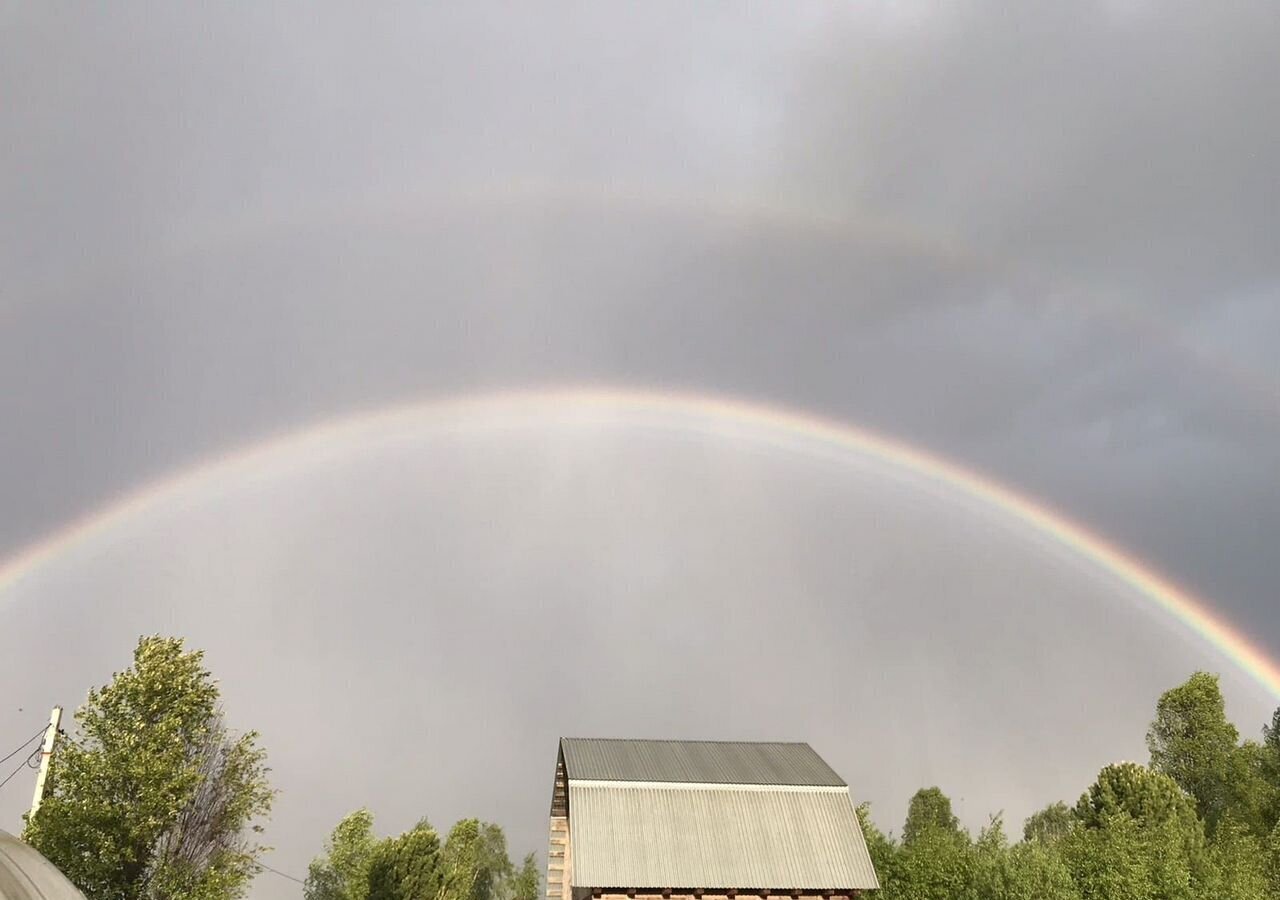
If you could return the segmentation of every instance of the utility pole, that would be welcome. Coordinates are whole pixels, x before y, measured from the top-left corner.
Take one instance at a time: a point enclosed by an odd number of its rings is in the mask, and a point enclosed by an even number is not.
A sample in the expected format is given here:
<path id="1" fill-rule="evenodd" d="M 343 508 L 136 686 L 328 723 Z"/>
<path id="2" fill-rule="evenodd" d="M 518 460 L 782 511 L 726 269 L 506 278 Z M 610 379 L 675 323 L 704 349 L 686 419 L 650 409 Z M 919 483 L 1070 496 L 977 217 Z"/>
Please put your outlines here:
<path id="1" fill-rule="evenodd" d="M 45 734 L 41 752 L 41 759 L 31 808 L 28 818 L 28 822 L 33 820 L 42 802 L 47 777 L 55 742 L 58 735 L 63 709 L 59 706 L 54 706 L 51 713 L 49 727 Z"/>

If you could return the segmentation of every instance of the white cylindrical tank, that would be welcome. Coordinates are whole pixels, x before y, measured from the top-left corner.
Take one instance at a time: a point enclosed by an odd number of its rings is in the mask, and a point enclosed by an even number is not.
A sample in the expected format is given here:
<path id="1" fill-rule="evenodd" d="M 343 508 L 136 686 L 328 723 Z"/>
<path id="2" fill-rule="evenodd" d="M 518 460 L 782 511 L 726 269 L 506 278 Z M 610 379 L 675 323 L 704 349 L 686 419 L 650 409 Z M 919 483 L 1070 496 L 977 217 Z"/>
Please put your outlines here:
<path id="1" fill-rule="evenodd" d="M 84 895 L 68 880 L 64 874 L 35 849 L 8 833 L 0 831 L 0 900 L 85 900 Z"/>

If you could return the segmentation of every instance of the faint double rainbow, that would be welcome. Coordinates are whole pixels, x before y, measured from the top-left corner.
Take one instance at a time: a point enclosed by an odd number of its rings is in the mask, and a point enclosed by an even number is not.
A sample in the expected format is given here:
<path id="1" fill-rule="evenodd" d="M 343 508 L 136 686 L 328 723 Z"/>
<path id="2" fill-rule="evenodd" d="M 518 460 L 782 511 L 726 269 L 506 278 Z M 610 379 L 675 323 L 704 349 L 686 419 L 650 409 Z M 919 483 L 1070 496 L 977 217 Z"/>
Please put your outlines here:
<path id="1" fill-rule="evenodd" d="M 200 253 L 255 243 L 313 228 L 404 225 L 428 218 L 486 211 L 506 215 L 523 211 L 550 218 L 572 210 L 595 212 L 627 211 L 672 216 L 680 220 L 717 223 L 733 228 L 761 228 L 804 238 L 819 238 L 843 245 L 873 248 L 950 271 L 989 274 L 1025 293 L 1031 307 L 1072 309 L 1075 315 L 1096 315 L 1111 328 L 1150 341 L 1213 377 L 1250 402 L 1252 410 L 1280 418 L 1280 386 L 1268 374 L 1208 348 L 1152 311 L 1114 301 L 1094 288 L 1069 286 L 1061 275 L 983 251 L 960 236 L 916 223 L 809 197 L 732 196 L 663 190 L 658 186 L 513 178 L 491 183 L 462 183 L 443 188 L 399 183 L 393 191 L 372 191 L 324 197 L 281 207 L 240 210 L 189 232 L 177 227 L 147 248 L 147 263 L 182 261 Z M 133 267 L 114 258 L 75 275 L 0 297 L 0 322 L 21 303 L 54 300 L 92 290 L 128 272 Z"/>
<path id="2" fill-rule="evenodd" d="M 1013 523 L 1080 556 L 1195 633 L 1274 697 L 1280 698 L 1280 667 L 1201 598 L 1195 597 L 1130 554 L 1045 505 L 980 474 L 906 443 L 817 415 L 720 396 L 612 388 L 572 387 L 494 392 L 423 400 L 353 413 L 289 432 L 202 462 L 145 485 L 110 505 L 81 517 L 0 563 L 0 597 L 76 548 L 87 548 L 127 525 L 140 523 L 172 501 L 198 489 L 214 491 L 243 477 L 269 479 L 289 475 L 314 464 L 373 449 L 389 441 L 488 427 L 532 426 L 550 420 L 652 425 L 668 430 L 701 432 L 781 451 L 849 462 L 869 458 L 1006 515 Z"/>

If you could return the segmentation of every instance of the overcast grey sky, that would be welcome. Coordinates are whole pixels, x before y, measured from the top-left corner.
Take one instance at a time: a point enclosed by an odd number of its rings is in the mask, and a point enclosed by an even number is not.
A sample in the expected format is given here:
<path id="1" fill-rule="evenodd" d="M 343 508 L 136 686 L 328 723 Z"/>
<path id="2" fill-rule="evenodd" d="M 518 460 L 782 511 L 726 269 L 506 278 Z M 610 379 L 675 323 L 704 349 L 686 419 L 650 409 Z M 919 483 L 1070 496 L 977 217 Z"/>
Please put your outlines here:
<path id="1" fill-rule="evenodd" d="M 583 383 L 727 394 L 867 426 L 968 466 L 1062 510 L 1194 591 L 1261 646 L 1280 655 L 1280 352 L 1280 15 L 1273 4 L 1115 2 L 1009 8 L 996 4 L 686 4 L 428 5 L 236 4 L 199 12 L 170 5 L 0 4 L 0 559 L 160 476 L 291 428 L 391 403 L 498 388 Z M 815 463 L 716 437 L 652 433 L 623 416 L 591 430 L 566 420 L 479 431 L 461 423 L 387 446 L 374 441 L 273 483 L 223 483 L 61 560 L 0 598 L 1 731 L 16 743 L 54 701 L 72 707 L 123 663 L 138 632 L 176 629 L 208 649 L 237 723 L 263 731 L 283 792 L 270 836 L 279 868 L 300 873 L 340 814 L 367 803 L 388 829 L 477 813 L 507 826 L 515 851 L 539 850 L 557 734 L 809 739 L 892 826 L 914 787 L 940 781 L 973 824 L 1000 807 L 1017 819 L 1044 801 L 1073 797 L 1102 763 L 1143 754 L 1142 733 L 1157 692 L 1199 665 L 1222 671 L 1242 729 L 1253 735 L 1272 702 L 1210 650 L 1092 570 L 949 494 L 920 489 L 883 465 Z M 0 793 L 0 827 L 15 828 L 26 788 Z M 296 897 L 295 885 L 263 878 L 254 896 Z"/>

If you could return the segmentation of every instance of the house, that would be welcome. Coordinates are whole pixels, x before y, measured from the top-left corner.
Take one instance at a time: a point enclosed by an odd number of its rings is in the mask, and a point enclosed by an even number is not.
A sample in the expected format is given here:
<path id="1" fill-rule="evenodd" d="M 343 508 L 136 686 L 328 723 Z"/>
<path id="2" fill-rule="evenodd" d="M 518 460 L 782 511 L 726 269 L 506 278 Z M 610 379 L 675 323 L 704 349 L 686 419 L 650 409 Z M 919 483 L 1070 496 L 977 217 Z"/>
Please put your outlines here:
<path id="1" fill-rule="evenodd" d="M 638 897 L 687 898 L 852 898 L 879 886 L 847 785 L 807 744 L 586 739 L 560 740 L 551 805 L 546 900 L 621 900 Z"/>
<path id="2" fill-rule="evenodd" d="M 84 896 L 57 868 L 35 849 L 8 833 L 0 831 L 0 900 L 85 900 Z"/>

